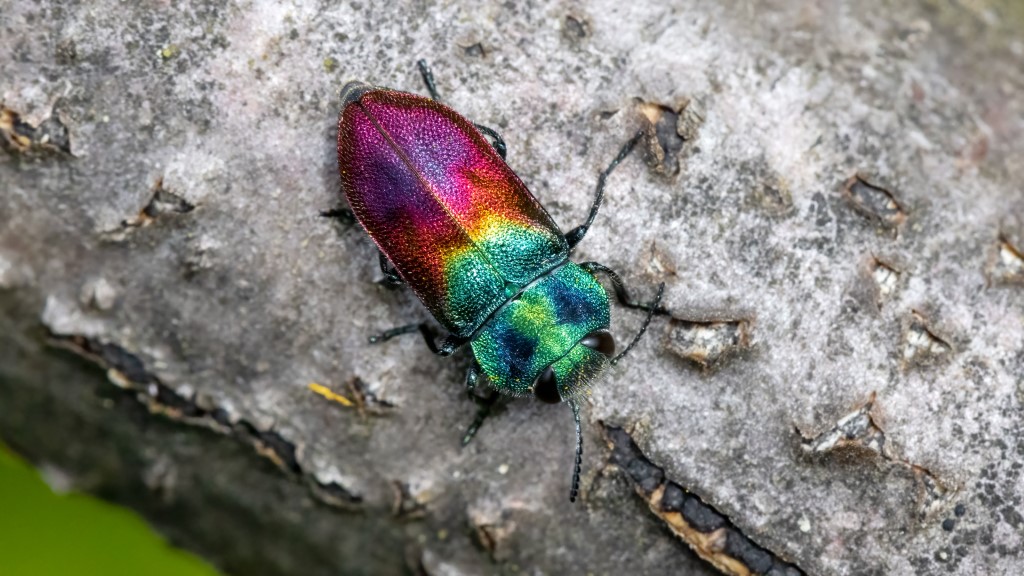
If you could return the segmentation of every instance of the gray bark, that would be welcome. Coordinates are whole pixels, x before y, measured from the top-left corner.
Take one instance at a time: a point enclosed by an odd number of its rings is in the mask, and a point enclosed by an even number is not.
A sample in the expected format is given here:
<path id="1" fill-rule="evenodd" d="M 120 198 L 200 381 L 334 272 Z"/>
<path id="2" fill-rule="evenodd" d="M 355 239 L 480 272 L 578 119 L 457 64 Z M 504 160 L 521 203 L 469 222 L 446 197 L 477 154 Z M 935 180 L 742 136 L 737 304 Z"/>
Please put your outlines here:
<path id="1" fill-rule="evenodd" d="M 63 484 L 136 508 L 170 539 L 235 574 L 717 573 L 676 536 L 687 538 L 727 572 L 801 570 L 808 574 L 1019 574 L 1024 563 L 1024 426 L 1024 10 L 1018 2 L 712 2 L 388 3 L 155 3 L 142 6 L 104 0 L 84 3 L 0 2 L 0 91 L 0 438 Z M 601 215 L 573 258 L 611 265 L 643 299 L 662 281 L 672 318 L 659 317 L 631 356 L 595 386 L 583 416 L 586 444 L 581 502 L 567 502 L 574 433 L 568 408 L 521 400 L 503 405 L 464 449 L 458 440 L 477 410 L 461 385 L 470 357 L 435 358 L 416 336 L 370 347 L 369 333 L 427 317 L 411 293 L 381 288 L 375 249 L 358 227 L 319 215 L 343 203 L 334 155 L 339 89 L 353 78 L 424 94 L 414 61 L 429 59 L 446 104 L 505 135 L 511 165 L 566 231 L 586 218 L 597 174 L 636 129 L 647 130 L 643 154 L 635 154 L 612 175 Z M 615 307 L 612 328 L 622 346 L 639 327 L 643 315 Z M 356 405 L 314 393 L 314 381 Z"/>

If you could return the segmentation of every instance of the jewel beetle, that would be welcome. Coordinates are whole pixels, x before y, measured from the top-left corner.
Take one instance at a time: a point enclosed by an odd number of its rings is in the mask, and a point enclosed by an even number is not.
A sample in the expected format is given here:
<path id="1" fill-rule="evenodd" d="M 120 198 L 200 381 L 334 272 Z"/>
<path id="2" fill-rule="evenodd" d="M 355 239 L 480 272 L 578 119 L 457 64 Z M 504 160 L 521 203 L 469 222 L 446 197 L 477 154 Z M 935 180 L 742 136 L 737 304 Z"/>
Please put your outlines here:
<path id="1" fill-rule="evenodd" d="M 576 501 L 583 447 L 578 403 L 584 392 L 607 367 L 619 361 L 640 339 L 659 305 L 664 286 L 660 285 L 653 303 L 643 304 L 632 299 L 615 272 L 597 262 L 573 263 L 568 257 L 592 224 L 601 205 L 607 177 L 633 149 L 642 133 L 629 140 L 598 179 L 595 198 L 586 222 L 564 234 L 505 161 L 506 145 L 497 131 L 473 123 L 440 102 L 429 66 L 422 60 L 417 63 L 432 98 L 352 81 L 342 89 L 337 141 L 338 162 L 343 192 L 352 214 L 376 244 L 385 284 L 408 286 L 448 334 L 441 341 L 428 323 L 413 323 L 372 336 L 370 342 L 380 342 L 402 334 L 419 332 L 432 352 L 445 357 L 468 344 L 474 357 L 465 381 L 471 395 L 482 373 L 493 391 L 506 396 L 531 396 L 548 403 L 566 402 L 571 408 L 576 428 L 576 453 L 570 500 Z M 627 347 L 617 355 L 610 331 L 609 297 L 596 274 L 609 276 L 620 304 L 648 311 L 644 324 Z M 466 435 L 466 441 L 480 424 L 479 419 Z"/>

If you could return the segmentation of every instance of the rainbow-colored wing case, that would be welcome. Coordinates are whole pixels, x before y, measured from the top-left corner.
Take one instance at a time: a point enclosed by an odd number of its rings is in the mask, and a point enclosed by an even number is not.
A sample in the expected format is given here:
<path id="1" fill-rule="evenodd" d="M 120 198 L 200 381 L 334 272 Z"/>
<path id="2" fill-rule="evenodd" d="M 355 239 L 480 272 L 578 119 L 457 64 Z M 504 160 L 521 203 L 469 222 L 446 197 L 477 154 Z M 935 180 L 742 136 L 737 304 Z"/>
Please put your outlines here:
<path id="1" fill-rule="evenodd" d="M 563 236 L 546 211 L 473 124 L 444 105 L 421 96 L 357 84 L 349 85 L 343 95 L 343 110 L 339 120 L 338 157 L 344 190 L 353 213 L 400 275 L 441 325 L 457 336 L 468 337 L 482 325 L 495 310 L 532 280 L 567 260 L 569 249 Z"/>

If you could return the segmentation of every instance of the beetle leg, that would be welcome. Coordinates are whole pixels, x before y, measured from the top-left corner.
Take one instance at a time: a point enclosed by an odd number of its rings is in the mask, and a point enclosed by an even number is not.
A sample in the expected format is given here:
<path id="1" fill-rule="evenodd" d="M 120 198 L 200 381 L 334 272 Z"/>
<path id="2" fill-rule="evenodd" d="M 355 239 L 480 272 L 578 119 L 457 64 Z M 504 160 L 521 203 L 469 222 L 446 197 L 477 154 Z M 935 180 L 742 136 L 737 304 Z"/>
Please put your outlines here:
<path id="1" fill-rule="evenodd" d="M 466 343 L 466 339 L 451 335 L 446 336 L 439 347 L 436 341 L 437 334 L 427 323 L 416 323 L 397 327 L 369 337 L 369 343 L 374 344 L 379 343 L 401 335 L 419 332 L 422 336 L 429 349 L 435 354 L 442 356 L 449 356 L 455 352 L 461 346 Z"/>
<path id="2" fill-rule="evenodd" d="M 612 365 L 616 364 L 631 351 L 631 350 L 639 341 L 647 329 L 656 310 L 660 308 L 659 304 L 664 291 L 664 283 L 660 283 L 658 287 L 658 292 L 652 304 L 647 307 L 648 313 L 640 329 L 626 348 L 616 356 L 609 361 Z"/>
<path id="3" fill-rule="evenodd" d="M 618 274 L 608 267 L 596 262 L 587 262 L 579 264 L 583 269 L 595 276 L 597 272 L 603 273 L 611 279 L 617 299 L 622 306 L 629 308 L 647 311 L 651 311 L 651 305 L 639 302 L 630 295 L 621 278 Z M 653 311 L 654 314 L 661 315 L 670 315 L 670 312 L 665 308 L 659 305 Z"/>
<path id="4" fill-rule="evenodd" d="M 493 407 L 500 397 L 498 392 L 493 390 L 485 399 L 472 394 L 472 398 L 478 405 L 478 410 L 473 422 L 469 425 L 461 441 L 463 446 L 467 445 L 473 438 L 485 420 L 490 414 Z"/>
<path id="5" fill-rule="evenodd" d="M 404 285 L 404 282 L 393 267 L 391 267 L 386 257 L 379 251 L 379 262 L 381 271 L 385 277 L 377 282 L 390 289 L 396 288 Z"/>
<path id="6" fill-rule="evenodd" d="M 437 90 L 434 78 L 431 69 L 424 58 L 416 62 L 421 75 L 432 100 L 442 102 Z M 473 123 L 477 129 L 488 137 L 492 139 L 492 145 L 504 161 L 506 157 L 507 149 L 505 142 L 498 132 L 488 127 Z"/>
<path id="7" fill-rule="evenodd" d="M 616 157 L 609 165 L 599 176 L 595 194 L 595 199 L 588 217 L 585 223 L 573 229 L 565 235 L 570 251 L 582 240 L 595 219 L 602 203 L 607 178 L 614 170 L 631 152 L 644 134 L 644 131 L 639 131 L 623 146 Z"/>
<path id="8" fill-rule="evenodd" d="M 454 352 L 468 341 L 467 339 L 458 337 L 450 334 L 444 338 L 444 339 L 439 347 L 434 340 L 434 332 L 428 328 L 423 323 L 421 330 L 427 342 L 428 347 L 433 353 L 444 357 L 452 355 Z M 428 338 L 428 329 L 430 335 Z"/>
<path id="9" fill-rule="evenodd" d="M 471 400 L 475 398 L 474 392 L 477 384 L 480 372 L 480 365 L 474 360 L 466 374 L 466 384 L 467 392 Z"/>
<path id="10" fill-rule="evenodd" d="M 505 160 L 507 153 L 507 147 L 503 139 L 497 131 L 486 126 L 474 123 L 474 126 L 485 135 L 492 139 L 492 145 L 502 159 Z"/>
<path id="11" fill-rule="evenodd" d="M 439 102 L 441 101 L 434 80 L 431 70 L 425 59 L 422 59 L 416 62 L 424 82 L 432 99 Z"/>
<path id="12" fill-rule="evenodd" d="M 644 304 L 637 301 L 630 296 L 621 279 L 613 270 L 597 262 L 586 262 L 579 265 L 593 275 L 597 272 L 604 273 L 611 278 L 617 298 L 622 305 L 626 307 L 647 311 L 647 316 L 641 328 L 627 347 L 611 360 L 612 365 L 616 363 L 628 353 L 637 343 L 645 332 L 654 314 L 665 315 L 670 315 L 669 311 L 660 305 L 664 289 L 664 283 L 659 284 L 658 292 L 653 302 L 649 304 Z"/>
<path id="13" fill-rule="evenodd" d="M 351 209 L 342 207 L 341 207 L 319 212 L 321 217 L 330 218 L 337 220 L 345 224 L 354 224 L 356 220 L 355 216 Z"/>
<path id="14" fill-rule="evenodd" d="M 369 343 L 374 344 L 389 340 L 397 336 L 418 332 L 422 332 L 421 328 L 422 324 L 417 323 L 400 326 L 369 337 Z M 434 342 L 432 336 L 430 339 L 431 344 Z"/>

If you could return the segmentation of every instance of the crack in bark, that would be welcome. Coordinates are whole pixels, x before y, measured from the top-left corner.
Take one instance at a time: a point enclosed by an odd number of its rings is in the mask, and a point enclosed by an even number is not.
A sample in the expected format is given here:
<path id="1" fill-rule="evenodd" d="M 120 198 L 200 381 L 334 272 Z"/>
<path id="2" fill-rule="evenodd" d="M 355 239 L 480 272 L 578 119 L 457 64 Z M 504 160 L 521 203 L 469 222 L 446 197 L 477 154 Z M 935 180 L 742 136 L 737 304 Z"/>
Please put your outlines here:
<path id="1" fill-rule="evenodd" d="M 672 316 L 666 338 L 666 347 L 675 354 L 698 365 L 705 370 L 709 369 L 726 357 L 737 353 L 751 346 L 752 320 L 742 318 L 701 321 L 687 320 Z"/>
<path id="2" fill-rule="evenodd" d="M 53 154 L 71 156 L 70 140 L 68 128 L 54 113 L 36 127 L 22 120 L 20 113 L 6 107 L 0 107 L 0 147 L 13 154 L 27 155 L 40 154 L 38 155 Z"/>
<path id="3" fill-rule="evenodd" d="M 844 186 L 844 194 L 856 211 L 870 220 L 888 228 L 896 229 L 906 221 L 907 213 L 895 196 L 890 190 L 869 182 L 862 175 L 858 174 L 847 180 Z"/>
<path id="4" fill-rule="evenodd" d="M 142 359 L 120 345 L 80 335 L 62 335 L 50 331 L 49 345 L 69 351 L 94 363 L 106 370 L 108 378 L 115 386 L 127 392 L 133 392 L 136 400 L 146 406 L 150 413 L 157 414 L 181 423 L 203 427 L 218 433 L 235 437 L 252 445 L 257 454 L 269 460 L 289 476 L 303 480 L 317 500 L 334 507 L 348 509 L 360 507 L 363 497 L 335 482 L 323 483 L 304 471 L 297 457 L 297 446 L 273 430 L 262 430 L 247 420 L 234 419 L 222 408 L 205 408 L 162 383 L 159 378 L 147 369 Z"/>
<path id="5" fill-rule="evenodd" d="M 906 469 L 912 474 L 916 488 L 916 513 L 919 520 L 924 520 L 951 498 L 955 492 L 936 475 L 925 467 L 902 458 L 881 426 L 876 412 L 877 394 L 873 391 L 866 402 L 837 420 L 831 429 L 814 436 L 805 436 L 797 430 L 801 437 L 801 448 L 804 454 L 813 459 L 833 458 L 842 461 L 854 462 L 863 457 L 880 459 Z"/>
<path id="6" fill-rule="evenodd" d="M 914 366 L 927 365 L 947 357 L 953 352 L 953 347 L 948 339 L 939 336 L 932 328 L 931 324 L 923 313 L 917 310 L 911 310 L 910 314 L 905 321 L 905 326 L 901 356 L 902 368 L 906 370 Z"/>
<path id="7" fill-rule="evenodd" d="M 688 544 L 699 556 L 728 576 L 804 576 L 803 570 L 754 542 L 724 515 L 680 485 L 666 478 L 663 470 L 648 459 L 624 429 L 602 423 L 602 429 L 607 443 L 612 452 L 608 462 L 626 472 L 633 482 L 636 491 L 647 503 L 652 512 L 662 520 L 671 532 Z"/>
<path id="8" fill-rule="evenodd" d="M 1008 235 L 1000 233 L 993 255 L 989 260 L 986 272 L 989 285 L 1013 285 L 1024 286 L 1024 251 L 1015 246 Z"/>
<path id="9" fill-rule="evenodd" d="M 102 236 L 107 240 L 117 242 L 125 240 L 130 232 L 136 229 L 147 227 L 160 218 L 173 215 L 187 214 L 193 211 L 197 206 L 179 195 L 167 189 L 164 185 L 164 180 L 161 175 L 152 186 L 150 196 L 143 208 L 134 217 L 122 221 L 119 228 L 103 232 Z"/>

